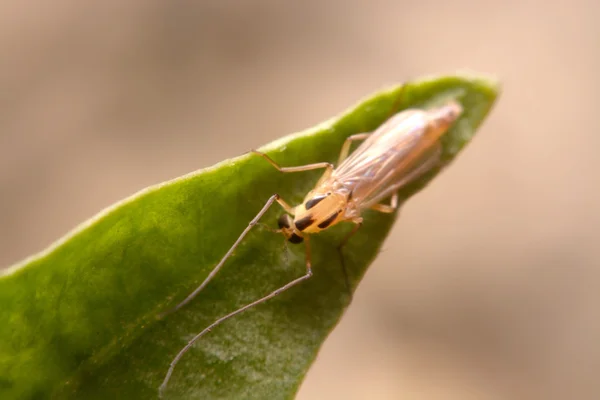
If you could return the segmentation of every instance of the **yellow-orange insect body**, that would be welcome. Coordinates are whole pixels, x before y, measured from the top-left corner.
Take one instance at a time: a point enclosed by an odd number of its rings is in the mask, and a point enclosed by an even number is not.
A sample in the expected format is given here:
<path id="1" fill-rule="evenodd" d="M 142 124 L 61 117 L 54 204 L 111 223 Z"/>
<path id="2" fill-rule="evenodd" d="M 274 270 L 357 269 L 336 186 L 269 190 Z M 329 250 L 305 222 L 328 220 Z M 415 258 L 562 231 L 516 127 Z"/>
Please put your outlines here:
<path id="1" fill-rule="evenodd" d="M 432 110 L 409 109 L 396 115 L 371 134 L 360 134 L 350 137 L 343 148 L 337 169 L 328 168 L 313 190 L 306 195 L 304 202 L 293 209 L 293 226 L 287 226 L 284 233 L 289 237 L 294 237 L 296 242 L 305 234 L 313 234 L 343 221 L 349 221 L 359 224 L 363 221 L 360 215 L 362 209 L 374 207 L 380 211 L 386 208 L 376 204 L 397 191 L 403 186 L 429 170 L 438 160 L 439 152 L 439 139 L 462 113 L 462 108 L 457 102 L 451 102 L 442 107 Z M 349 145 L 353 140 L 367 139 L 348 158 Z"/>
<path id="2" fill-rule="evenodd" d="M 306 273 L 265 296 L 220 318 L 194 337 L 173 360 L 160 389 L 161 394 L 165 388 L 177 363 L 198 339 L 224 321 L 248 309 L 264 302 L 311 277 L 312 273 L 309 240 L 309 236 L 344 221 L 352 222 L 356 226 L 342 241 L 338 249 L 341 255 L 341 248 L 363 223 L 361 213 L 365 208 L 391 214 L 399 206 L 397 191 L 437 165 L 441 149 L 439 139 L 461 115 L 463 109 L 459 103 L 452 101 L 442 106 L 431 110 L 407 109 L 395 115 L 372 133 L 358 133 L 347 138 L 341 150 L 337 168 L 326 162 L 294 167 L 281 167 L 265 154 L 253 151 L 283 173 L 298 172 L 324 168 L 325 172 L 314 188 L 306 196 L 302 204 L 292 207 L 277 194 L 272 195 L 263 207 L 197 289 L 169 313 L 177 310 L 189 303 L 211 280 L 250 230 L 276 201 L 287 212 L 279 218 L 277 231 L 283 234 L 292 243 L 305 243 L 306 258 Z M 353 141 L 364 141 L 349 157 L 350 147 Z M 347 286 L 349 285 L 342 257 L 342 265 Z M 391 202 L 384 204 L 380 202 L 389 197 Z"/>

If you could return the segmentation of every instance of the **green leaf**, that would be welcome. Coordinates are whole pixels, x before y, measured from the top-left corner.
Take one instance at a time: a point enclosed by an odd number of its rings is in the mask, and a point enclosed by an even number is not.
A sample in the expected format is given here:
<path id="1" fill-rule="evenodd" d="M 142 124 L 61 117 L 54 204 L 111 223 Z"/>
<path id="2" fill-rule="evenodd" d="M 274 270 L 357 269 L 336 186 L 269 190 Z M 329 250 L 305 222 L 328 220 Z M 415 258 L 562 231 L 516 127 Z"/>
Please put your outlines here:
<path id="1" fill-rule="evenodd" d="M 181 301 L 201 282 L 271 195 L 277 192 L 292 205 L 298 203 L 319 178 L 320 171 L 283 175 L 258 156 L 245 155 L 144 190 L 104 211 L 44 251 L 0 274 L 0 399 L 155 399 L 171 359 L 190 338 L 217 318 L 304 274 L 304 246 L 285 247 L 283 237 L 258 226 L 249 234 L 213 281 L 187 307 L 159 321 L 156 316 Z M 165 397 L 192 399 L 292 399 L 325 338 L 336 325 L 349 303 L 336 246 L 351 226 L 343 223 L 312 238 L 314 277 L 270 301 L 229 320 L 200 340 L 184 357 L 175 370 Z M 499 92 L 495 81 L 483 77 L 449 76 L 425 79 L 381 91 L 340 116 L 307 131 L 282 138 L 262 149 L 282 165 L 291 166 L 320 161 L 335 162 L 344 139 L 351 134 L 372 131 L 393 113 L 410 106 L 430 107 L 454 98 L 464 106 L 465 112 L 443 139 L 443 161 L 447 165 L 467 143 L 490 110 Z M 353 286 L 358 284 L 393 224 L 394 216 L 365 212 L 365 224 L 344 250 Z M 438 172 L 438 168 L 401 192 L 404 200 L 418 191 Z M 281 211 L 276 204 L 262 221 L 273 227 Z"/>

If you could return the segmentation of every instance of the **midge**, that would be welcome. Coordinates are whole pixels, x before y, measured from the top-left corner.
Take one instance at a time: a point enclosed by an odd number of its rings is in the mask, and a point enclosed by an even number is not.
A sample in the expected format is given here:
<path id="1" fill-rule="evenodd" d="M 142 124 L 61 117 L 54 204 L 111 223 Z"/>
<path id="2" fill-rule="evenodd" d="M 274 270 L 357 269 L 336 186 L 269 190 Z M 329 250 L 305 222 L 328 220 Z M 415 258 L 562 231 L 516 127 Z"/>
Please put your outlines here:
<path id="1" fill-rule="evenodd" d="M 428 110 L 418 109 L 407 109 L 393 116 L 372 133 L 360 133 L 348 137 L 341 148 L 337 168 L 326 162 L 293 167 L 281 167 L 265 154 L 255 151 L 251 152 L 263 158 L 281 172 L 286 173 L 325 169 L 324 174 L 313 189 L 307 194 L 302 204 L 292 207 L 277 194 L 272 195 L 263 207 L 199 287 L 169 313 L 176 311 L 191 301 L 218 272 L 228 258 L 250 230 L 276 201 L 285 211 L 278 220 L 279 228 L 275 231 L 281 233 L 292 243 L 305 243 L 306 273 L 267 295 L 220 318 L 191 339 L 172 361 L 160 389 L 161 394 L 165 388 L 177 363 L 198 339 L 226 320 L 274 297 L 311 277 L 312 272 L 309 236 L 344 221 L 354 223 L 355 227 L 342 241 L 339 250 L 362 225 L 361 211 L 368 208 L 384 213 L 392 213 L 398 206 L 398 190 L 438 164 L 441 149 L 439 140 L 464 111 L 459 103 L 451 101 L 442 106 Z M 357 141 L 364 141 L 353 153 L 349 155 L 351 143 Z M 389 205 L 381 202 L 391 196 Z M 347 284 L 347 275 L 343 264 Z"/>

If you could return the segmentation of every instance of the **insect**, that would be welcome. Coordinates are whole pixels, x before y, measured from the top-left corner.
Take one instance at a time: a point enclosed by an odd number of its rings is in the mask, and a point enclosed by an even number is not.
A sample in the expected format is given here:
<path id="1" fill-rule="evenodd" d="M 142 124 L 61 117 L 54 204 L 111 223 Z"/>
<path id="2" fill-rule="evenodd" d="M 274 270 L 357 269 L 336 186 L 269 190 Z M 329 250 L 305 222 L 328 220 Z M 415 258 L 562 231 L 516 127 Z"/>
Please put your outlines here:
<path id="1" fill-rule="evenodd" d="M 367 208 L 384 213 L 392 213 L 399 207 L 397 191 L 438 164 L 441 152 L 440 138 L 450 128 L 463 112 L 462 106 L 457 101 L 449 101 L 445 105 L 427 110 L 414 108 L 405 110 L 393 116 L 372 133 L 360 133 L 349 136 L 342 145 L 336 169 L 331 163 L 323 162 L 301 166 L 281 167 L 266 154 L 254 150 L 250 151 L 263 158 L 282 173 L 289 173 L 321 169 L 326 170 L 313 189 L 306 195 L 302 204 L 292 207 L 277 194 L 272 195 L 230 248 L 197 289 L 178 305 L 164 315 L 178 310 L 190 302 L 209 283 L 242 240 L 274 203 L 278 203 L 285 211 L 278 220 L 278 227 L 275 231 L 284 235 L 290 243 L 305 243 L 306 273 L 269 294 L 218 319 L 190 340 L 172 361 L 159 391 L 164 391 L 177 363 L 198 339 L 226 320 L 270 299 L 313 276 L 309 236 L 345 221 L 353 223 L 354 227 L 345 237 L 338 248 L 340 252 L 350 237 L 355 234 L 362 224 L 361 212 Z M 350 154 L 351 143 L 363 141 L 355 151 Z M 347 286 L 347 273 L 342 261 Z M 381 202 L 390 197 L 388 205 Z"/>

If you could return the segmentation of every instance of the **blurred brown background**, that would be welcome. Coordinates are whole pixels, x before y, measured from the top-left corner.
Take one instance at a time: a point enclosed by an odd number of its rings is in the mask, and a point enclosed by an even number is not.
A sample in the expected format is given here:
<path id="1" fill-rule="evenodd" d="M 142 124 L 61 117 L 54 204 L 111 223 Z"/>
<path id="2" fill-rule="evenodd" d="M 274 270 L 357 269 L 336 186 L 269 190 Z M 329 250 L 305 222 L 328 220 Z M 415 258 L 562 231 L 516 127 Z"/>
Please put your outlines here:
<path id="1" fill-rule="evenodd" d="M 300 2 L 215 0 L 198 2 L 131 0 L 87 2 L 69 0 L 33 3 L 7 0 L 0 5 L 0 266 L 7 266 L 40 249 L 106 206 L 144 187 L 196 170 L 326 119 L 382 86 L 427 74 L 467 69 L 499 75 L 504 90 L 496 109 L 462 156 L 426 190 L 407 203 L 383 253 L 371 268 L 343 321 L 327 341 L 297 399 L 600 399 L 600 277 L 597 227 L 600 221 L 598 102 L 600 59 L 600 3 L 592 0 L 549 1 L 304 1 Z"/>

